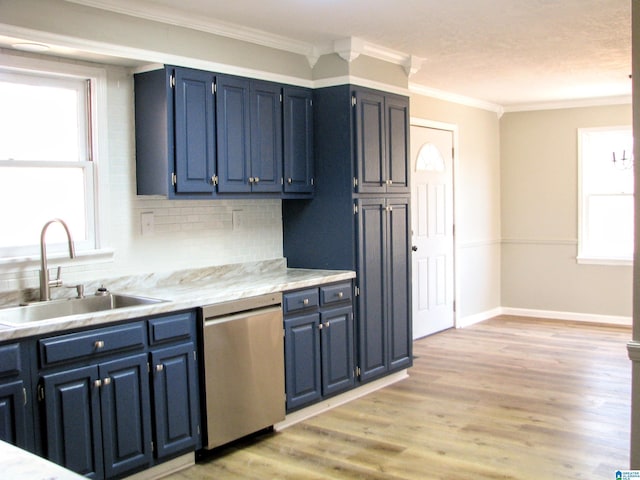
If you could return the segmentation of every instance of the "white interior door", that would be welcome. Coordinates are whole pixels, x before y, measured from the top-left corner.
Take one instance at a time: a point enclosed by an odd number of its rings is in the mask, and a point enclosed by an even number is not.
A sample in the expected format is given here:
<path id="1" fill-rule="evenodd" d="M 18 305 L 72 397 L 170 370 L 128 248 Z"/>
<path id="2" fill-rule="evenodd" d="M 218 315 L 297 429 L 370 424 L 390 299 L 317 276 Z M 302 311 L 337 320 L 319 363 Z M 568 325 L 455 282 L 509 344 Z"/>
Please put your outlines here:
<path id="1" fill-rule="evenodd" d="M 454 311 L 454 292 L 453 163 L 453 131 L 416 125 L 412 125 L 410 130 L 412 169 L 412 247 L 413 339 L 420 338 L 453 327 L 455 322 Z"/>

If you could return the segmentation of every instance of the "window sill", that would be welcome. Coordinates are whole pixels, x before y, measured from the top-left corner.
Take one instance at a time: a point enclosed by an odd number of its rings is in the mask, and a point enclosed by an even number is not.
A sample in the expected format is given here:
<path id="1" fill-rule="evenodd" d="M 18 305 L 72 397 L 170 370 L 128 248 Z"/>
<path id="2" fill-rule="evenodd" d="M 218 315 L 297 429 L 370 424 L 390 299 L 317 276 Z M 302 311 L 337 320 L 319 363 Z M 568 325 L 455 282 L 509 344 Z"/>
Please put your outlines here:
<path id="1" fill-rule="evenodd" d="M 54 263 L 57 265 L 71 265 L 75 266 L 94 265 L 98 263 L 105 263 L 113 261 L 115 253 L 114 249 L 108 248 L 93 250 L 77 253 L 76 258 L 70 259 L 68 254 L 58 253 L 52 253 L 47 256 L 49 264 Z M 0 258 L 0 272 L 5 273 L 22 272 L 27 268 L 32 267 L 39 268 L 40 264 L 40 255 L 35 256 L 13 257 Z"/>
<path id="2" fill-rule="evenodd" d="M 584 256 L 585 255 L 576 257 L 577 264 L 594 265 L 623 266 L 633 266 L 633 259 L 626 257 L 611 258 L 613 257 L 606 257 Z"/>

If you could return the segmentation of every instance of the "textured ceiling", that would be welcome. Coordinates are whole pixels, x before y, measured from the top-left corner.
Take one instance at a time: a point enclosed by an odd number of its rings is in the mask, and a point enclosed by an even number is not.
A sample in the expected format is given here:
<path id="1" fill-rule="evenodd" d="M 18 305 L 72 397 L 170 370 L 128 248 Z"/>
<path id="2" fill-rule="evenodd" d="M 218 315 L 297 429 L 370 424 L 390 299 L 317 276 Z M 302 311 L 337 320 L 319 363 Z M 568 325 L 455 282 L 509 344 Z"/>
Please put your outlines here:
<path id="1" fill-rule="evenodd" d="M 631 94 L 631 0 L 280 0 L 269 2 L 262 0 L 70 0 L 134 14 L 152 14 L 157 18 L 197 19 L 200 24 L 222 22 L 241 25 L 321 48 L 331 42 L 349 37 L 357 37 L 377 45 L 425 59 L 419 71 L 410 77 L 411 83 L 504 106 L 527 103 L 625 95 Z"/>

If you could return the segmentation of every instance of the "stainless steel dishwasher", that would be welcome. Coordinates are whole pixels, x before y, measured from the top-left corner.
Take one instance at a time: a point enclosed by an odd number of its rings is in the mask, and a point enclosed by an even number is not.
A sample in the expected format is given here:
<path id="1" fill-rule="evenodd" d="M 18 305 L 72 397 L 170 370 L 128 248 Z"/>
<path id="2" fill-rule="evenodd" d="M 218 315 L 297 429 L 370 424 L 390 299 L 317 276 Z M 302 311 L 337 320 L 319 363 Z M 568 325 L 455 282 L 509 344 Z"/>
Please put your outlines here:
<path id="1" fill-rule="evenodd" d="M 202 307 L 204 390 L 205 396 L 203 446 L 208 450 L 271 426 L 285 418 L 284 350 L 282 304 L 282 293 L 264 295 Z"/>

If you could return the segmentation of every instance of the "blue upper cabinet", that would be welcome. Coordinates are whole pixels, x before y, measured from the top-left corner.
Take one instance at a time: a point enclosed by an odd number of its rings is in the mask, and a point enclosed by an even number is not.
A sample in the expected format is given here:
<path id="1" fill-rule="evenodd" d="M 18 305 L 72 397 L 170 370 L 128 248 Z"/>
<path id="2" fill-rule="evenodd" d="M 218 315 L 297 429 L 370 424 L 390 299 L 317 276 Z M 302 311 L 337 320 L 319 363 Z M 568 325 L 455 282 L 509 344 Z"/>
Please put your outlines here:
<path id="1" fill-rule="evenodd" d="M 292 87 L 285 87 L 283 91 L 284 103 L 283 112 L 284 134 L 284 193 L 302 193 L 311 194 L 314 190 L 314 167 L 312 91 L 308 89 Z"/>
<path id="2" fill-rule="evenodd" d="M 283 153 L 282 130 L 283 125 L 282 118 L 282 89 L 280 85 L 267 82 L 252 81 L 250 93 L 251 97 L 251 173 L 249 181 L 253 192 L 282 192 Z"/>
<path id="3" fill-rule="evenodd" d="M 175 189 L 176 193 L 213 193 L 215 189 L 214 181 L 216 173 L 215 128 L 215 113 L 214 88 L 215 76 L 211 73 L 188 69 L 174 69 L 175 87 Z"/>
<path id="4" fill-rule="evenodd" d="M 409 122 L 409 102 L 407 97 L 361 89 L 355 89 L 352 94 L 352 104 L 355 110 L 355 142 L 356 176 L 354 184 L 356 193 L 409 193 L 409 160 L 408 156 Z"/>
<path id="5" fill-rule="evenodd" d="M 311 90 L 263 81 L 167 65 L 164 69 L 135 74 L 136 170 L 138 195 L 163 195 L 169 198 L 216 198 L 218 193 L 227 198 L 257 195 L 272 198 L 310 198 L 313 191 L 313 124 Z M 288 108 L 283 112 L 283 89 Z M 283 169 L 287 170 L 287 183 L 284 178 Z"/>
<path id="6" fill-rule="evenodd" d="M 217 122 L 219 170 L 220 178 L 219 191 L 229 193 L 248 192 L 252 189 L 248 181 L 250 174 L 250 124 L 250 83 L 248 79 L 226 76 L 219 76 L 217 84 Z"/>

